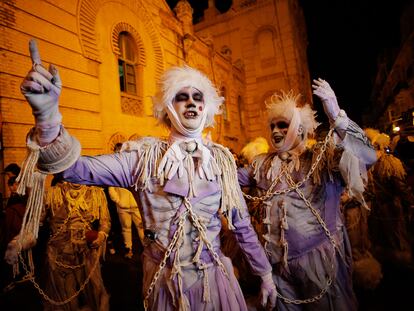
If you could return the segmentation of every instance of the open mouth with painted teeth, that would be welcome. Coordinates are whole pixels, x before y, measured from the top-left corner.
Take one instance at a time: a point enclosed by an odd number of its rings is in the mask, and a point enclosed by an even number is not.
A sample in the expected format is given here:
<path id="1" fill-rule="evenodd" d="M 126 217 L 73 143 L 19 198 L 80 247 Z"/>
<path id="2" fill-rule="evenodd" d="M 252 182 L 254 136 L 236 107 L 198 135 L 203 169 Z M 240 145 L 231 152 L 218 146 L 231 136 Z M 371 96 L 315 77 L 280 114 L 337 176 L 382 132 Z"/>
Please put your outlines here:
<path id="1" fill-rule="evenodd" d="M 193 119 L 198 117 L 198 112 L 193 110 L 189 110 L 185 112 L 183 113 L 185 114 L 183 114 L 185 118 L 189 119 Z"/>
<path id="2" fill-rule="evenodd" d="M 280 135 L 273 135 L 273 137 L 272 137 L 274 142 L 277 143 L 281 142 L 283 140 L 284 136 Z"/>

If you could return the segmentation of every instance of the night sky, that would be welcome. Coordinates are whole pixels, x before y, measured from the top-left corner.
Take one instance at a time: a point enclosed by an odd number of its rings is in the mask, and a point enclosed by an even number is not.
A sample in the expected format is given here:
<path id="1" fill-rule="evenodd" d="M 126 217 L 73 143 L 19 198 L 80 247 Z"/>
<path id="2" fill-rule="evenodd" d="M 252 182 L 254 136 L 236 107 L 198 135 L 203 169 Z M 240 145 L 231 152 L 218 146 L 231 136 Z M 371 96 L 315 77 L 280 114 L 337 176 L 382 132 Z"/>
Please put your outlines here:
<path id="1" fill-rule="evenodd" d="M 311 79 L 321 77 L 329 82 L 337 95 L 340 106 L 344 109 L 353 120 L 360 123 L 362 114 L 374 108 L 370 107 L 370 96 L 376 72 L 378 57 L 385 51 L 396 50 L 400 44 L 400 31 L 399 18 L 402 8 L 405 4 L 414 0 L 399 0 L 387 1 L 365 0 L 299 0 L 304 11 L 308 35 L 308 59 Z M 197 22 L 202 16 L 202 12 L 208 5 L 208 0 L 194 0 L 190 1 L 194 9 L 194 21 Z M 231 5 L 231 0 L 216 0 L 216 7 L 224 13 Z M 324 121 L 323 113 L 319 101 L 314 96 L 314 103 L 319 115 L 320 121 Z M 171 7 L 175 6 L 177 0 L 167 0 Z"/>

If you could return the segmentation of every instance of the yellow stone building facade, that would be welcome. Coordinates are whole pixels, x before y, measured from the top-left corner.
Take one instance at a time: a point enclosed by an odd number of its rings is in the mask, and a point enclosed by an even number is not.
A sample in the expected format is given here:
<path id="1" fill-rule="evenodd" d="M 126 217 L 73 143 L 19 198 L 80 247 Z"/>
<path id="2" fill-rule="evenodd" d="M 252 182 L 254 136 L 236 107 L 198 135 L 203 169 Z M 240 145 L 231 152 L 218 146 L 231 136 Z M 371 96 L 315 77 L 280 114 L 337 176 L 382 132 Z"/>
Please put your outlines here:
<path id="1" fill-rule="evenodd" d="M 232 9 L 222 15 L 213 9 L 211 0 L 203 21 L 193 26 L 192 21 L 192 9 L 188 2 L 181 0 L 172 11 L 165 0 L 2 0 L 0 4 L 0 93 L 1 167 L 13 162 L 21 163 L 25 155 L 25 135 L 33 125 L 31 111 L 20 92 L 19 86 L 31 65 L 28 48 L 28 40 L 33 38 L 37 40 L 44 66 L 54 63 L 59 69 L 63 84 L 60 106 L 65 127 L 81 141 L 83 154 L 92 155 L 111 152 L 115 143 L 143 136 L 165 136 L 168 132 L 157 124 L 152 115 L 152 98 L 155 94 L 158 79 L 164 70 L 171 66 L 186 63 L 199 69 L 208 75 L 226 98 L 223 115 L 219 117 L 215 128 L 209 130 L 213 139 L 237 151 L 250 139 L 258 135 L 264 136 L 263 102 L 272 93 L 280 89 L 293 89 L 301 91 L 306 100 L 310 100 L 310 86 L 306 55 L 306 37 L 303 16 L 296 0 L 263 0 L 233 1 Z"/>

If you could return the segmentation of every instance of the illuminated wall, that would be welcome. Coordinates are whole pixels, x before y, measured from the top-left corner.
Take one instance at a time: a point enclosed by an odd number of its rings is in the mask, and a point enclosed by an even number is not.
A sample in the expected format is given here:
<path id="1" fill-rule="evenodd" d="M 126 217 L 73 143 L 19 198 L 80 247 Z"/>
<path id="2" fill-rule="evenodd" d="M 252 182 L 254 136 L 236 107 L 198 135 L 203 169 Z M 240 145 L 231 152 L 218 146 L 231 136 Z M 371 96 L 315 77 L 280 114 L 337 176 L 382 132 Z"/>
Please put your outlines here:
<path id="1" fill-rule="evenodd" d="M 266 136 L 267 129 L 265 119 L 265 101 L 274 93 L 280 90 L 295 90 L 303 95 L 303 102 L 311 103 L 312 98 L 311 94 L 309 72 L 306 53 L 307 43 L 306 29 L 302 10 L 296 0 L 233 0 L 232 8 L 224 14 L 220 14 L 213 6 L 211 1 L 208 9 L 204 13 L 204 20 L 195 25 L 195 31 L 202 38 L 208 38 L 214 42 L 215 49 L 230 59 L 237 66 L 244 68 L 245 72 L 245 78 L 246 96 L 242 98 L 244 122 L 246 126 L 246 134 L 249 139 L 259 136 Z"/>
<path id="2" fill-rule="evenodd" d="M 233 42 L 227 42 L 229 36 L 205 36 L 204 29 L 215 32 L 214 25 L 210 23 L 204 28 L 201 23 L 194 28 L 191 21 L 191 8 L 186 1 L 180 1 L 173 12 L 163 0 L 125 0 L 121 1 L 101 0 L 30 0 L 5 0 L 0 3 L 1 13 L 0 59 L 1 149 L 1 160 L 3 167 L 12 162 L 21 163 L 26 153 L 24 136 L 33 125 L 31 111 L 20 92 L 19 86 L 31 65 L 28 48 L 29 38 L 37 39 L 44 65 L 55 64 L 59 69 L 63 83 L 60 107 L 65 127 L 81 141 L 83 154 L 90 155 L 110 152 L 116 142 L 148 135 L 165 136 L 168 132 L 157 124 L 152 115 L 152 98 L 156 91 L 156 83 L 161 73 L 170 66 L 187 63 L 206 73 L 226 98 L 223 115 L 217 118 L 217 126 L 209 131 L 213 139 L 237 151 L 252 137 L 258 134 L 257 122 L 262 123 L 257 107 L 265 95 L 279 87 L 303 89 L 308 77 L 304 56 L 306 38 L 297 38 L 301 35 L 293 25 L 298 9 L 285 1 L 252 1 L 251 14 L 258 16 L 269 10 L 267 6 L 276 3 L 279 11 L 273 20 L 278 21 L 279 27 L 265 22 L 272 17 L 264 15 L 257 27 L 234 37 Z M 129 94 L 121 91 L 119 73 L 119 58 L 122 53 L 118 37 L 123 33 L 128 33 L 132 38 L 136 55 L 134 66 L 137 89 L 135 94 Z M 249 14 L 245 15 L 244 9 L 235 8 L 240 12 L 231 17 L 237 27 L 248 27 Z M 217 19 L 217 33 L 222 33 L 224 25 Z M 260 59 L 254 52 L 258 44 Z"/>

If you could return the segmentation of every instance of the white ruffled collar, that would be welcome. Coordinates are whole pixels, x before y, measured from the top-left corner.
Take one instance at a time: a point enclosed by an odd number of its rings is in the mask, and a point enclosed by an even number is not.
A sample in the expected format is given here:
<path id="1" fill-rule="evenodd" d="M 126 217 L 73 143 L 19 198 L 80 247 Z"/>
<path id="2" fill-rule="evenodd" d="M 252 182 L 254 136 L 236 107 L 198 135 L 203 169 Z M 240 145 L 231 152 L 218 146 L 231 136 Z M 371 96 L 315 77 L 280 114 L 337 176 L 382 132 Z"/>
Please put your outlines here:
<path id="1" fill-rule="evenodd" d="M 157 170 L 157 175 L 160 179 L 161 186 L 163 185 L 165 180 L 171 180 L 176 174 L 178 178 L 181 178 L 186 170 L 190 184 L 191 193 L 192 197 L 197 195 L 193 187 L 194 175 L 196 171 L 200 179 L 206 178 L 206 179 L 211 181 L 216 179 L 211 163 L 212 157 L 210 150 L 205 146 L 201 137 L 191 138 L 186 137 L 174 132 L 172 132 L 169 138 L 169 147 L 163 156 Z M 197 167 L 195 165 L 193 158 L 198 158 Z"/>

